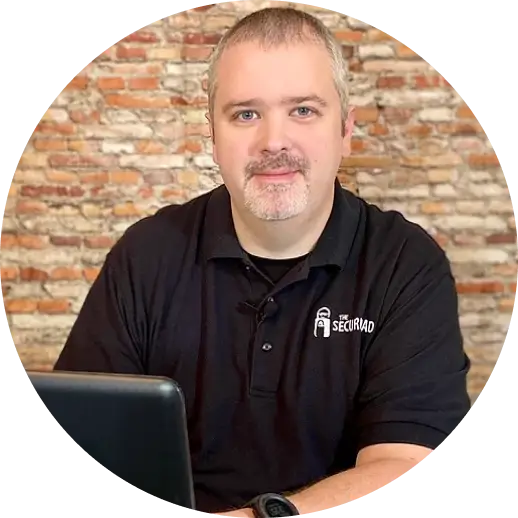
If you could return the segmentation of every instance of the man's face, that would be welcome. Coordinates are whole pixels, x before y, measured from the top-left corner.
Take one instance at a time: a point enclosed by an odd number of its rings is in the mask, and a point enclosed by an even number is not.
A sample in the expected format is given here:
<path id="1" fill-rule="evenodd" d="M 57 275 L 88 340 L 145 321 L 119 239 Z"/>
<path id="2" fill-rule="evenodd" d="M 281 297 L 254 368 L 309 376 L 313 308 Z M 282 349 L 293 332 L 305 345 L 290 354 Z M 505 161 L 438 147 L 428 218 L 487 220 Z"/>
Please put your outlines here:
<path id="1" fill-rule="evenodd" d="M 213 128 L 214 147 L 213 154 L 224 181 L 231 195 L 234 207 L 241 211 L 245 209 L 261 220 L 285 220 L 299 215 L 309 207 L 316 210 L 332 195 L 334 182 L 341 158 L 349 153 L 350 134 L 352 130 L 352 116 L 348 121 L 345 137 L 343 133 L 340 100 L 334 84 L 330 58 L 324 46 L 310 43 L 278 47 L 264 50 L 254 41 L 232 46 L 224 51 L 217 68 L 217 89 L 214 101 Z"/>

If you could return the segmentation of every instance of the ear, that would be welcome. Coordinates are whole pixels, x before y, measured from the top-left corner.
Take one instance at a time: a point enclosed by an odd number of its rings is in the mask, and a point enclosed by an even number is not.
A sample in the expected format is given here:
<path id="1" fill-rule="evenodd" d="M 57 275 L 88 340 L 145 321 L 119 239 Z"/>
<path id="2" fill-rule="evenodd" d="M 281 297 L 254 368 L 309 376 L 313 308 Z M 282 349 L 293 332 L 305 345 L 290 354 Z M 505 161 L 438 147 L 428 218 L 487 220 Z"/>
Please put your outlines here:
<path id="1" fill-rule="evenodd" d="M 344 123 L 343 139 L 342 144 L 342 156 L 345 157 L 349 156 L 351 153 L 351 140 L 355 122 L 355 108 L 351 106 L 348 110 L 347 117 Z"/>

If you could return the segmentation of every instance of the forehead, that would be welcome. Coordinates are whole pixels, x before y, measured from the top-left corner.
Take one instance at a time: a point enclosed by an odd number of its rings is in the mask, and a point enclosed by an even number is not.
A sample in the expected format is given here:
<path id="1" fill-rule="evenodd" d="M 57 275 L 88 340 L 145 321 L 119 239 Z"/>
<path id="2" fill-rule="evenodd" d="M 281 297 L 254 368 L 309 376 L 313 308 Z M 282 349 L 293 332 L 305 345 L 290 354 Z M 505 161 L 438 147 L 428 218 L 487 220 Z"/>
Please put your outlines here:
<path id="1" fill-rule="evenodd" d="M 301 43 L 264 48 L 255 42 L 247 42 L 233 45 L 223 51 L 216 70 L 217 88 L 215 98 L 216 104 L 244 98 L 260 98 L 268 102 L 287 96 L 304 96 L 310 94 L 316 94 L 331 102 L 339 99 L 334 84 L 330 55 L 322 44 L 312 43 Z"/>

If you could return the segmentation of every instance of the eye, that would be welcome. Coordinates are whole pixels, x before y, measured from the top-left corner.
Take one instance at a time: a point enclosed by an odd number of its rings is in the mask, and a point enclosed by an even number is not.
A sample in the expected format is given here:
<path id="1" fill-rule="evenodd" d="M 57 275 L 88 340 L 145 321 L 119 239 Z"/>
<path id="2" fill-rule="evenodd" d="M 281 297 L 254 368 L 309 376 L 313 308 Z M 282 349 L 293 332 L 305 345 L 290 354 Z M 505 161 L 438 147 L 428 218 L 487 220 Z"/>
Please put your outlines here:
<path id="1" fill-rule="evenodd" d="M 316 112 L 315 110 L 309 107 L 305 106 L 299 106 L 301 107 L 297 107 L 295 111 L 297 115 L 301 116 L 302 118 L 306 118 L 311 115 L 315 114 Z"/>
<path id="2" fill-rule="evenodd" d="M 238 112 L 233 115 L 233 119 L 238 120 L 244 121 L 248 121 L 253 120 L 253 118 L 255 114 L 255 112 L 251 110 L 245 110 Z"/>

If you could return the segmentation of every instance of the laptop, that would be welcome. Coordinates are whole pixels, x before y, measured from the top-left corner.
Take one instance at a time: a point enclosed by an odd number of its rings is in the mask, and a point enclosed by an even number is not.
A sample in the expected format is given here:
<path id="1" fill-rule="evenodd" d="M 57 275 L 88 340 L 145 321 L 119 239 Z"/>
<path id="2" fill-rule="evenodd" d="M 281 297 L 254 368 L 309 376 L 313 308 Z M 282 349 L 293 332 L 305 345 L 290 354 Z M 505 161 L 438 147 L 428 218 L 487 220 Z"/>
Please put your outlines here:
<path id="1" fill-rule="evenodd" d="M 27 370 L 28 376 L 38 394 L 52 415 L 77 444 L 102 465 L 123 480 L 148 493 L 169 502 L 195 510 L 195 504 L 184 401 L 183 395 L 178 384 L 169 378 L 161 377 L 55 371 L 51 372 L 40 372 Z"/>

